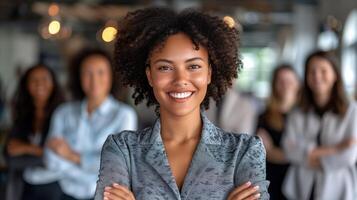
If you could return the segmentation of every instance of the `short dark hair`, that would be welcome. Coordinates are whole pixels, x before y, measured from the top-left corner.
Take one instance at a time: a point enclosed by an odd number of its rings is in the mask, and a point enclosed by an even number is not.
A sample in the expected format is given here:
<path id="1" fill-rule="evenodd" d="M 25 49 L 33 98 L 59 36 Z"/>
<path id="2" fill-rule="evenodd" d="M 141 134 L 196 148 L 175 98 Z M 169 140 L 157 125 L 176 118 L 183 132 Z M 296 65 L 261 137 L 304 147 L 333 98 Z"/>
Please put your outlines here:
<path id="1" fill-rule="evenodd" d="M 71 59 L 69 67 L 69 81 L 68 86 L 73 99 L 76 100 L 82 100 L 85 96 L 84 92 L 81 85 L 81 77 L 80 79 L 81 72 L 81 68 L 84 61 L 88 58 L 92 56 L 97 56 L 97 55 L 102 57 L 108 61 L 110 65 L 110 70 L 112 70 L 112 67 L 113 63 L 112 58 L 108 52 L 99 48 L 90 48 L 86 47 L 80 51 Z M 115 89 L 114 88 L 112 83 L 111 93 L 113 94 Z M 114 84 L 114 73 L 112 73 L 112 80 Z"/>
<path id="2" fill-rule="evenodd" d="M 158 45 L 162 45 L 168 37 L 177 33 L 181 32 L 188 35 L 197 49 L 201 45 L 207 49 L 209 57 L 209 63 L 212 68 L 212 75 L 211 82 L 208 87 L 206 96 L 201 105 L 207 109 L 209 106 L 209 98 L 213 98 L 216 102 L 220 100 L 229 86 L 230 88 L 234 78 L 237 78 L 238 72 L 242 66 L 238 48 L 239 36 L 238 30 L 233 27 L 229 27 L 222 19 L 195 10 L 189 9 L 183 11 L 179 13 L 167 8 L 148 8 L 128 13 L 124 19 L 119 24 L 119 31 L 116 42 L 114 59 L 115 61 L 115 69 L 121 76 L 122 84 L 134 87 L 133 97 L 136 105 L 146 99 L 148 106 L 153 105 L 159 105 L 149 84 L 145 72 L 150 54 Z"/>
<path id="3" fill-rule="evenodd" d="M 341 77 L 336 56 L 332 52 L 322 51 L 319 50 L 314 52 L 308 56 L 305 62 L 305 68 L 304 83 L 302 97 L 300 105 L 304 112 L 308 112 L 307 111 L 312 108 L 317 104 L 314 101 L 313 94 L 311 89 L 308 85 L 307 80 L 307 75 L 310 62 L 314 58 L 320 58 L 324 59 L 330 63 L 336 76 L 336 80 L 333 86 L 331 95 L 328 104 L 329 110 L 341 116 L 342 116 L 347 112 L 348 102 L 347 97 L 344 89 L 342 77 Z"/>

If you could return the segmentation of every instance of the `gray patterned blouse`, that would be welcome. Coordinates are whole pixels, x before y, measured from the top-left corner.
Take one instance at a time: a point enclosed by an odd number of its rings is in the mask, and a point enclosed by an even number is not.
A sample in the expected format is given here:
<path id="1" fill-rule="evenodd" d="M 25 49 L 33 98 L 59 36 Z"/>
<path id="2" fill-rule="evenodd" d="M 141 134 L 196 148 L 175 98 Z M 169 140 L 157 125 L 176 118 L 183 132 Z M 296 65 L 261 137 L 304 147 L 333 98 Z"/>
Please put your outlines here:
<path id="1" fill-rule="evenodd" d="M 203 125 L 201 138 L 193 157 L 187 174 L 184 181 L 181 191 L 179 189 L 172 174 L 160 133 L 160 120 L 158 119 L 153 127 L 144 129 L 140 131 L 125 131 L 108 137 L 102 149 L 101 164 L 96 191 L 95 200 L 103 200 L 104 186 L 109 186 L 114 182 L 128 187 L 134 193 L 136 200 L 162 200 L 166 199 L 187 200 L 215 200 L 226 199 L 228 195 L 232 190 L 248 181 L 260 186 L 261 199 L 270 199 L 267 190 L 269 183 L 266 179 L 265 170 L 265 150 L 259 138 L 243 134 L 228 133 L 215 126 L 202 114 Z"/>

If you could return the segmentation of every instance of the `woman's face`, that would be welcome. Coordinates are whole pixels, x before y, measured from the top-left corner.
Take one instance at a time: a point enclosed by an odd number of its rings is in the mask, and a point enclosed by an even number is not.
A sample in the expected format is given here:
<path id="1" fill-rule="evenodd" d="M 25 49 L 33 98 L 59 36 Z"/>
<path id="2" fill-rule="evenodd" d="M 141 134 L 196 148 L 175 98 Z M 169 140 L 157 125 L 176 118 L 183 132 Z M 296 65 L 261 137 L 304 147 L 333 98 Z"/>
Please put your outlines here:
<path id="1" fill-rule="evenodd" d="M 54 87 L 52 76 L 48 70 L 42 67 L 33 70 L 30 74 L 27 82 L 28 90 L 31 96 L 35 102 L 46 102 L 51 95 Z"/>
<path id="2" fill-rule="evenodd" d="M 283 69 L 279 71 L 276 78 L 275 86 L 276 94 L 280 100 L 285 101 L 283 100 L 288 100 L 296 98 L 299 88 L 299 83 L 298 78 L 294 72 L 288 69 Z"/>
<path id="3" fill-rule="evenodd" d="M 335 73 L 333 67 L 329 61 L 323 58 L 317 57 L 313 57 L 308 64 L 307 73 L 307 82 L 308 86 L 312 91 L 315 96 L 323 95 L 323 96 L 327 95 L 331 95 L 330 94 L 335 83 L 337 78 Z"/>
<path id="4" fill-rule="evenodd" d="M 201 103 L 205 97 L 208 85 L 211 80 L 211 69 L 208 60 L 208 51 L 200 45 L 199 50 L 195 50 L 195 46 L 187 35 L 179 33 L 169 37 L 163 46 L 153 50 L 150 59 L 150 67 L 146 68 L 146 72 L 149 83 L 152 87 L 155 96 L 160 105 L 160 112 L 168 113 L 177 116 L 183 116 L 191 113 L 195 111 L 199 112 Z"/>
<path id="5" fill-rule="evenodd" d="M 112 83 L 112 75 L 111 68 L 110 64 L 106 58 L 100 55 L 93 55 L 83 60 L 81 67 L 80 76 L 82 89 L 84 92 L 87 98 L 100 99 L 105 98 L 109 93 L 111 89 Z"/>

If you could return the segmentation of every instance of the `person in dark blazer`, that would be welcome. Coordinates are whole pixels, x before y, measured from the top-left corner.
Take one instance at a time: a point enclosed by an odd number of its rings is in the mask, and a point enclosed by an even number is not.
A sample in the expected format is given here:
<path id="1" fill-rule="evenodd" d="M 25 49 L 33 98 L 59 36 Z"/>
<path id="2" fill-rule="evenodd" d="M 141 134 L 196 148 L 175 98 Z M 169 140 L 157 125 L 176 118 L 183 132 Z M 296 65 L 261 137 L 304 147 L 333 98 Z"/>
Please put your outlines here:
<path id="1" fill-rule="evenodd" d="M 53 71 L 48 67 L 42 64 L 38 64 L 28 69 L 21 78 L 16 92 L 14 96 L 13 113 L 13 125 L 12 130 L 8 138 L 6 149 L 9 172 L 9 178 L 7 186 L 7 199 L 14 200 L 18 198 L 27 199 L 56 199 L 56 193 L 59 193 L 59 185 L 52 183 L 41 183 L 33 178 L 33 167 L 43 165 L 43 150 L 48 133 L 50 121 L 53 113 L 57 106 L 64 101 L 60 88 Z M 22 179 L 24 179 L 24 191 L 22 196 Z"/>
<path id="2" fill-rule="evenodd" d="M 166 8 L 149 8 L 129 13 L 120 24 L 121 30 L 117 37 L 115 55 L 116 69 L 124 84 L 133 86 L 135 91 L 133 95 L 136 103 L 146 100 L 148 105 L 156 105 L 156 110 L 159 117 L 154 126 L 138 131 L 125 131 L 109 136 L 102 149 L 101 164 L 95 198 L 96 200 L 137 199 L 249 199 L 270 199 L 267 190 L 269 183 L 265 177 L 265 149 L 259 137 L 227 132 L 215 126 L 204 116 L 203 110 L 209 108 L 209 98 L 220 100 L 226 90 L 230 87 L 240 68 L 239 50 L 237 44 L 239 37 L 237 30 L 220 19 L 194 10 L 186 10 L 178 13 Z"/>
<path id="3" fill-rule="evenodd" d="M 282 200 L 286 199 L 282 192 L 283 183 L 289 164 L 283 151 L 281 143 L 286 123 L 286 118 L 288 114 L 296 105 L 299 95 L 300 85 L 298 76 L 293 68 L 287 64 L 281 64 L 273 71 L 271 86 L 271 94 L 268 100 L 265 111 L 258 117 L 257 134 L 262 138 L 267 154 L 267 163 L 266 168 L 267 174 L 267 178 L 270 182 L 269 190 L 270 198 L 273 200 Z"/>

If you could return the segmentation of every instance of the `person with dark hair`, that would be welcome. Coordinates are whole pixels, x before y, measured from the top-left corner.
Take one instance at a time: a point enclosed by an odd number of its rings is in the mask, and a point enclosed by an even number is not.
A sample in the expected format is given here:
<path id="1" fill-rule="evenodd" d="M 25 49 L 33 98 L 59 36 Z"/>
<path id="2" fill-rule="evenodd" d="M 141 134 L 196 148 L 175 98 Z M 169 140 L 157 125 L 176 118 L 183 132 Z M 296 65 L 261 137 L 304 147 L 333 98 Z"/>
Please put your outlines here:
<path id="1" fill-rule="evenodd" d="M 299 96 L 299 91 L 300 85 L 298 76 L 295 71 L 290 65 L 283 64 L 276 67 L 272 75 L 271 90 L 271 94 L 268 100 L 266 108 L 264 112 L 258 117 L 257 134 L 262 138 L 267 154 L 267 160 L 266 164 L 267 178 L 270 182 L 269 190 L 270 198 L 274 200 L 282 200 L 286 199 L 282 192 L 283 181 L 289 165 L 282 148 L 281 142 L 286 122 L 286 117 L 296 104 Z"/>
<path id="2" fill-rule="evenodd" d="M 121 30 L 117 37 L 115 52 L 116 69 L 121 76 L 123 83 L 134 87 L 134 97 L 136 104 L 146 100 L 148 105 L 155 105 L 159 117 L 153 126 L 139 131 L 125 131 L 109 136 L 103 146 L 100 169 L 95 198 L 96 200 L 137 199 L 256 199 L 269 199 L 267 188 L 269 183 L 265 179 L 265 152 L 261 139 L 245 134 L 237 134 L 226 132 L 212 124 L 204 115 L 203 110 L 209 107 L 209 99 L 219 100 L 232 83 L 241 65 L 237 43 L 239 38 L 238 29 L 228 26 L 222 19 L 190 9 L 178 13 L 167 8 L 148 8 L 128 13 L 119 26 Z"/>
<path id="3" fill-rule="evenodd" d="M 64 101 L 59 85 L 53 72 L 50 68 L 42 64 L 38 64 L 28 69 L 21 78 L 16 92 L 14 96 L 13 115 L 13 127 L 8 139 L 6 150 L 7 150 L 9 170 L 9 185 L 7 195 L 7 199 L 16 199 L 16 196 L 21 194 L 22 189 L 16 186 L 16 180 L 13 179 L 17 172 L 24 170 L 23 177 L 25 181 L 24 191 L 22 195 L 22 199 L 55 199 L 56 191 L 59 191 L 56 184 L 49 182 L 42 182 L 37 179 L 44 174 L 36 175 L 35 169 L 43 166 L 42 158 L 45 143 L 48 133 L 49 126 L 52 114 L 58 105 Z"/>
<path id="4" fill-rule="evenodd" d="M 137 127 L 137 117 L 135 111 L 129 106 L 116 100 L 110 93 L 114 92 L 112 88 L 113 76 L 111 57 L 104 51 L 99 49 L 84 49 L 75 56 L 70 67 L 71 72 L 70 83 L 70 87 L 74 101 L 62 105 L 55 111 L 51 125 L 49 136 L 47 143 L 48 148 L 45 152 L 46 163 L 49 170 L 58 173 L 58 182 L 62 191 L 61 199 L 92 199 L 94 195 L 100 160 L 100 153 L 102 145 L 109 134 L 125 130 L 135 130 Z"/>
<path id="5" fill-rule="evenodd" d="M 94 55 L 103 59 L 100 60 L 110 67 L 109 76 L 106 77 L 110 83 L 102 86 L 109 87 L 109 92 L 114 98 L 117 92 L 119 82 L 115 77 L 115 73 L 111 71 L 111 67 L 113 63 L 111 55 L 107 52 L 101 49 L 97 48 L 84 48 L 75 55 L 72 59 L 69 66 L 69 82 L 68 86 L 73 100 L 83 100 L 87 95 L 84 90 L 82 80 L 81 74 L 83 70 L 81 66 L 84 61 L 85 60 L 93 55 Z M 98 68 L 98 72 L 104 73 L 104 70 L 100 71 Z M 108 92 L 107 89 L 101 92 Z M 96 60 L 98 59 L 93 59 Z"/>
<path id="6" fill-rule="evenodd" d="M 303 200 L 314 199 L 331 199 L 352 200 L 356 198 L 357 194 L 357 170 L 355 166 L 357 158 L 357 107 L 355 102 L 348 102 L 344 89 L 342 80 L 335 57 L 331 52 L 317 51 L 308 56 L 305 63 L 305 77 L 300 106 L 289 115 L 286 130 L 284 134 L 283 145 L 286 157 L 291 164 L 284 182 L 284 193 L 288 199 L 299 199 Z"/>

